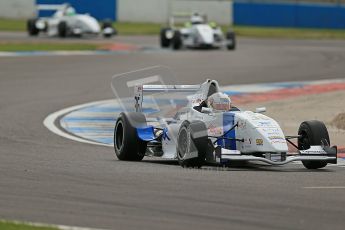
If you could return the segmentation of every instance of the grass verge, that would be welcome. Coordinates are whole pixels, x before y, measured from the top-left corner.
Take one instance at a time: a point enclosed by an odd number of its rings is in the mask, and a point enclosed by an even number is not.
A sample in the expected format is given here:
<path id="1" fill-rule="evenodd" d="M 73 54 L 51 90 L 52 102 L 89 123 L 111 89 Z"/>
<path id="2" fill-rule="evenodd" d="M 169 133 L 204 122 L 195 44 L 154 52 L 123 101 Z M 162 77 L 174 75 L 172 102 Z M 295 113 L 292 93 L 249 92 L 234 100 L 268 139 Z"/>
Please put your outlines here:
<path id="1" fill-rule="evenodd" d="M 235 26 L 234 29 L 238 36 L 252 37 L 263 38 L 274 38 L 297 39 L 345 39 L 345 30 L 319 29 L 307 29 L 293 28 L 279 28 L 257 27 Z"/>
<path id="2" fill-rule="evenodd" d="M 25 31 L 26 29 L 26 22 L 25 20 L 7 19 L 0 18 L 0 31 Z"/>
<path id="3" fill-rule="evenodd" d="M 234 26 L 234 29 L 238 36 L 252 37 L 261 38 L 277 38 L 300 39 L 345 39 L 345 30 L 325 29 L 313 29 L 291 28 L 284 28 L 262 27 L 240 26 Z M 154 23 L 143 23 L 121 22 L 115 22 L 114 25 L 121 35 L 158 35 L 162 25 Z M 0 31 L 26 31 L 26 21 L 24 20 L 0 19 Z M 223 30 L 226 31 L 229 26 L 222 26 Z"/>
<path id="4" fill-rule="evenodd" d="M 100 46 L 95 44 L 90 44 L 60 43 L 16 43 L 5 42 L 3 43 L 0 42 L 0 51 L 5 52 L 26 51 L 88 51 L 97 50 Z"/>
<path id="5" fill-rule="evenodd" d="M 114 23 L 115 28 L 118 30 L 119 34 L 124 35 L 158 35 L 160 31 L 162 25 L 153 23 L 141 23 L 123 22 L 118 22 Z"/>
<path id="6" fill-rule="evenodd" d="M 287 28 L 261 27 L 241 26 L 234 26 L 233 28 L 238 36 L 258 38 L 274 38 L 297 39 L 345 39 L 345 30 L 319 29 L 315 29 Z M 125 35 L 158 35 L 162 26 L 163 25 L 151 23 L 140 23 L 118 22 L 114 24 L 120 34 Z M 229 26 L 221 26 L 224 32 L 228 30 Z"/>
<path id="7" fill-rule="evenodd" d="M 57 228 L 46 226 L 35 226 L 23 223 L 16 222 L 2 221 L 0 219 L 0 229 L 9 230 L 58 230 Z"/>

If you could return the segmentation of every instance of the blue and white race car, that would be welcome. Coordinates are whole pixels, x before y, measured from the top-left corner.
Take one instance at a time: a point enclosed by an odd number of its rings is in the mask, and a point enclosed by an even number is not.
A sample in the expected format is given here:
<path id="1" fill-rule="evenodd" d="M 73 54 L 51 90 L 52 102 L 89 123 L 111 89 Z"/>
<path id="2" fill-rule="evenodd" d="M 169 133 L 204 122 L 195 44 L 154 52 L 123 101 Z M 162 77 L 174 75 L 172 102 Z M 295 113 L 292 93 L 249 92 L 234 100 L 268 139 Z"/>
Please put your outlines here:
<path id="1" fill-rule="evenodd" d="M 116 155 L 119 160 L 132 161 L 140 161 L 145 156 L 153 156 L 168 159 L 177 159 L 180 165 L 184 167 L 200 167 L 208 163 L 214 163 L 225 164 L 237 161 L 259 161 L 274 165 L 282 165 L 294 161 L 301 161 L 307 169 L 315 169 L 322 168 L 329 164 L 337 164 L 337 146 L 331 147 L 327 129 L 323 122 L 314 120 L 302 122 L 296 136 L 285 136 L 279 124 L 273 119 L 262 114 L 266 108 L 259 108 L 254 111 L 242 111 L 232 105 L 229 97 L 220 91 L 217 80 L 207 80 L 200 85 L 153 85 L 142 84 L 158 76 L 153 75 L 142 80 L 128 81 L 126 86 L 131 86 L 134 90 L 134 103 L 133 110 L 128 112 L 122 112 L 116 121 L 114 133 L 114 147 Z M 148 115 L 143 107 L 144 95 L 150 98 L 150 93 L 156 93 L 161 92 L 157 98 L 162 101 L 165 95 L 172 92 L 180 94 L 188 92 L 186 106 L 175 106 L 174 115 L 162 117 L 154 114 Z M 296 152 L 289 152 L 288 143 L 296 148 Z M 293 138 L 297 139 L 297 144 L 291 142 Z"/>
<path id="2" fill-rule="evenodd" d="M 179 14 L 175 14 L 170 18 L 169 22 L 169 26 L 161 29 L 160 36 L 160 43 L 162 48 L 166 48 L 170 47 L 175 50 L 178 50 L 184 48 L 200 49 L 211 48 L 220 48 L 225 47 L 229 50 L 235 50 L 236 46 L 236 39 L 234 31 L 231 28 L 224 34 L 221 28 L 216 23 L 212 22 L 207 22 L 207 18 L 205 15 L 201 15 L 197 13 L 191 15 Z M 190 17 L 189 21 L 184 23 L 184 26 L 180 27 L 179 23 L 175 23 L 177 19 L 185 19 Z"/>
<path id="3" fill-rule="evenodd" d="M 97 35 L 102 34 L 105 38 L 109 38 L 116 34 L 117 32 L 113 26 L 111 21 L 107 20 L 103 22 L 101 26 L 95 18 L 88 14 L 80 14 L 76 13 L 75 9 L 69 4 L 62 4 L 58 5 L 50 4 L 42 4 L 38 5 L 37 9 L 42 11 L 45 10 L 50 11 L 54 11 L 54 14 L 50 17 L 42 17 L 32 18 L 27 21 L 27 31 L 30 36 L 36 36 L 40 33 L 45 33 L 49 36 L 57 36 L 63 38 L 72 36 L 76 37 L 80 37 L 84 35 Z"/>

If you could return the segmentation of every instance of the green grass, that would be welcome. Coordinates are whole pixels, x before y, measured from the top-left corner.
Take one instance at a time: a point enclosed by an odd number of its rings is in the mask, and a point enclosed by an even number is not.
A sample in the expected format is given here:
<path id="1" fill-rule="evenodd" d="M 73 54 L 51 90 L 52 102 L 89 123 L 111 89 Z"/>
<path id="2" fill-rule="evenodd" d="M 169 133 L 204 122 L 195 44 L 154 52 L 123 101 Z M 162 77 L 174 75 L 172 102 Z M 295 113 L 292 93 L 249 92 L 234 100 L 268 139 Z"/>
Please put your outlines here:
<path id="1" fill-rule="evenodd" d="M 57 230 L 57 228 L 45 226 L 34 226 L 23 223 L 12 222 L 6 221 L 1 221 L 0 219 L 0 230 Z"/>
<path id="2" fill-rule="evenodd" d="M 233 28 L 237 35 L 246 37 L 263 38 L 276 38 L 299 39 L 345 39 L 345 30 L 319 29 L 311 29 L 289 28 L 283 28 L 261 27 L 239 26 L 234 26 Z M 120 34 L 125 35 L 158 35 L 162 25 L 158 24 L 150 23 L 130 23 L 123 22 L 119 23 L 114 24 Z M 229 26 L 221 26 L 224 32 L 228 30 Z"/>
<path id="3" fill-rule="evenodd" d="M 239 26 L 235 26 L 234 29 L 238 36 L 252 37 L 259 38 L 277 38 L 300 39 L 345 39 L 345 30 L 319 29 L 311 29 L 289 28 L 279 28 L 261 27 Z M 162 25 L 153 23 L 143 23 L 121 22 L 116 22 L 114 24 L 120 35 L 158 35 Z M 26 31 L 26 24 L 25 20 L 0 19 L 0 31 Z M 223 30 L 226 31 L 229 26 L 222 26 Z"/>
<path id="4" fill-rule="evenodd" d="M 252 37 L 263 38 L 276 38 L 297 39 L 345 39 L 345 30 L 320 29 L 314 29 L 280 28 L 256 27 L 235 26 L 234 29 L 238 36 Z"/>
<path id="5" fill-rule="evenodd" d="M 83 51 L 94 50 L 98 49 L 99 46 L 95 44 L 77 44 L 73 43 L 69 44 L 61 43 L 0 43 L 0 51 L 6 52 L 21 51 Z"/>
<path id="6" fill-rule="evenodd" d="M 114 23 L 115 28 L 118 30 L 119 34 L 124 35 L 158 35 L 160 31 L 162 25 L 153 23 L 141 23 L 123 22 L 118 22 Z"/>
<path id="7" fill-rule="evenodd" d="M 26 29 L 26 21 L 24 20 L 5 19 L 4 19 L 0 19 L 0 31 L 25 31 Z"/>

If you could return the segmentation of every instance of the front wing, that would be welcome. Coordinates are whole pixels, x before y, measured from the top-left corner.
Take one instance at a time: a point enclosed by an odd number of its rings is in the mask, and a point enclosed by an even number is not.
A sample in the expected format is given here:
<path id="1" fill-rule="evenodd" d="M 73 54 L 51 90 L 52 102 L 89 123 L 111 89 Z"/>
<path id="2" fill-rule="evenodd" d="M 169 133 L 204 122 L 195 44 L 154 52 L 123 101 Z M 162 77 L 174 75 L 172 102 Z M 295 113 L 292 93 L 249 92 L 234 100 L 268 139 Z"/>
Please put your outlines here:
<path id="1" fill-rule="evenodd" d="M 295 153 L 263 153 L 262 156 L 246 155 L 241 154 L 239 151 L 229 150 L 222 148 L 219 146 L 214 149 L 214 160 L 218 163 L 225 163 L 231 161 L 259 161 L 267 163 L 273 165 L 283 165 L 295 161 L 323 161 L 332 164 L 337 164 L 337 147 L 335 146 L 331 147 L 327 146 L 311 146 L 311 148 L 307 150 L 300 150 Z"/>

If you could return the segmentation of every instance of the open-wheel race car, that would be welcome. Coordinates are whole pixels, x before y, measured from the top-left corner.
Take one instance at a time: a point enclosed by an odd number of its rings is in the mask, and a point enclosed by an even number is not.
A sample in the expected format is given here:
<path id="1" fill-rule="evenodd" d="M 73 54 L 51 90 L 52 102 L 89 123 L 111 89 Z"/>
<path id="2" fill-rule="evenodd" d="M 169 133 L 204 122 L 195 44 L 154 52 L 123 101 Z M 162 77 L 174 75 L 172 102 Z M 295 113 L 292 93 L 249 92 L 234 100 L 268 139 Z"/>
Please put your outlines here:
<path id="1" fill-rule="evenodd" d="M 57 36 L 63 38 L 72 36 L 76 37 L 80 37 L 84 35 L 97 35 L 102 34 L 105 38 L 109 38 L 117 33 L 110 20 L 105 20 L 100 26 L 96 19 L 88 14 L 77 14 L 74 8 L 69 4 L 62 4 L 58 5 L 48 4 L 42 4 L 37 7 L 38 10 L 56 11 L 51 17 L 42 17 L 32 18 L 27 21 L 27 31 L 30 36 L 36 36 L 40 33 L 45 33 L 49 36 Z"/>
<path id="2" fill-rule="evenodd" d="M 191 16 L 187 14 L 175 14 L 170 18 L 168 26 L 161 29 L 160 36 L 160 41 L 161 47 L 166 48 L 170 47 L 175 50 L 178 50 L 184 48 L 220 48 L 225 47 L 229 50 L 234 50 L 236 47 L 236 39 L 234 31 L 231 29 L 228 30 L 225 35 L 220 27 L 216 23 L 212 22 L 207 22 L 207 17 L 204 15 L 200 15 L 196 13 Z M 179 19 L 189 19 L 189 21 L 185 22 L 184 26 L 180 26 L 175 22 Z"/>
<path id="3" fill-rule="evenodd" d="M 285 136 L 279 124 L 273 119 L 262 114 L 266 108 L 259 108 L 254 111 L 242 111 L 231 104 L 231 100 L 228 96 L 221 92 L 217 80 L 207 80 L 200 85 L 170 85 L 142 84 L 146 82 L 159 82 L 159 75 L 153 74 L 143 80 L 127 81 L 128 90 L 134 90 L 134 99 L 127 98 L 132 104 L 132 109 L 121 113 L 116 120 L 114 135 L 114 147 L 116 155 L 119 160 L 132 161 L 140 161 L 145 156 L 152 156 L 178 160 L 179 164 L 184 167 L 200 167 L 208 163 L 226 164 L 237 161 L 258 161 L 267 163 L 271 165 L 281 165 L 300 160 L 307 169 L 317 169 L 322 168 L 329 164 L 337 164 L 337 146 L 330 147 L 330 141 L 327 129 L 323 122 L 314 120 L 301 122 L 297 135 L 291 136 Z M 178 105 L 180 99 L 173 101 L 172 96 L 165 96 L 170 93 L 187 94 L 186 103 Z M 155 107 L 147 110 L 143 105 L 146 96 L 149 103 L 154 101 Z M 175 107 L 170 112 L 163 115 L 156 111 L 168 107 Z M 295 147 L 297 151 L 289 152 L 288 143 Z M 154 100 L 152 100 L 152 93 L 158 93 Z M 113 79 L 113 89 L 118 81 Z M 290 140 L 296 138 L 297 144 Z M 161 103 L 163 108 L 158 108 Z M 141 73 L 136 73 L 138 77 Z M 172 106 L 167 106 L 170 102 Z"/>

